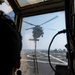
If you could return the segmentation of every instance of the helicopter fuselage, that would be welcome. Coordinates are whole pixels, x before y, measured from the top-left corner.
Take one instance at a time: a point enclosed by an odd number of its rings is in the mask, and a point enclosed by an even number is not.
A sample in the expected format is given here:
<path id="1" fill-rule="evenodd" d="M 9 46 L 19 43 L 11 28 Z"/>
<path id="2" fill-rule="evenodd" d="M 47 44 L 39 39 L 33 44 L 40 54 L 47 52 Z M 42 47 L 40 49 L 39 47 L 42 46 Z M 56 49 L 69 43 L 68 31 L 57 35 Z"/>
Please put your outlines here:
<path id="1" fill-rule="evenodd" d="M 33 36 L 35 39 L 40 37 L 41 35 L 42 37 L 44 33 L 42 27 L 41 27 L 38 25 L 34 27 L 33 30 Z"/>

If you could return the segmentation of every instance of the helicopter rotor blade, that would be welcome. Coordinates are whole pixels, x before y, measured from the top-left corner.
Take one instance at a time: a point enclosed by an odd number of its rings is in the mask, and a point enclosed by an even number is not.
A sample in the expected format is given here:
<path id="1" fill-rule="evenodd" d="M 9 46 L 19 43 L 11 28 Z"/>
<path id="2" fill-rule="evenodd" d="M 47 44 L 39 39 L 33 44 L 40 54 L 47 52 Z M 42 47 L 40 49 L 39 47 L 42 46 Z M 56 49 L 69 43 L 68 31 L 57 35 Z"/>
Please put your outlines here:
<path id="1" fill-rule="evenodd" d="M 56 29 L 48 28 L 45 29 L 56 31 Z"/>
<path id="2" fill-rule="evenodd" d="M 33 24 L 26 21 L 22 21 L 30 25 L 35 26 L 37 26 Z"/>
<path id="3" fill-rule="evenodd" d="M 39 25 L 43 25 L 48 22 L 53 20 L 59 16 L 56 16 L 51 19 Z"/>
<path id="4" fill-rule="evenodd" d="M 35 28 L 33 27 L 29 28 L 25 29 L 25 30 L 29 30 Z"/>

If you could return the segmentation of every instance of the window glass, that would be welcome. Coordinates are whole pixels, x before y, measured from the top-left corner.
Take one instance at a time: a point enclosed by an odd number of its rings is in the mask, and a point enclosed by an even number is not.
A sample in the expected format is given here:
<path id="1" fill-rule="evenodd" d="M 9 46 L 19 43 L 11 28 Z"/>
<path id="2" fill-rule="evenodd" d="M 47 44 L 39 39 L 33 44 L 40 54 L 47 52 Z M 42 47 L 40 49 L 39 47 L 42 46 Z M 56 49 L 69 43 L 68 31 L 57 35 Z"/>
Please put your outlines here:
<path id="1" fill-rule="evenodd" d="M 24 6 L 33 4 L 45 1 L 48 1 L 46 0 L 17 0 L 18 4 L 22 7 Z"/>
<path id="2" fill-rule="evenodd" d="M 48 58 L 48 48 L 51 41 L 55 34 L 64 29 L 66 29 L 65 20 L 65 11 L 58 11 L 60 12 L 49 13 L 38 15 L 26 17 L 23 18 L 22 27 L 21 33 L 22 35 L 22 40 L 23 44 L 22 49 L 22 65 L 21 69 L 23 73 L 23 75 L 34 75 L 32 74 L 37 75 L 54 75 L 55 72 L 54 72 L 49 63 Z M 61 34 L 57 36 L 54 40 L 50 48 L 50 57 L 51 63 L 54 69 L 57 69 L 55 68 L 56 66 L 57 65 L 62 65 L 67 66 L 67 60 L 66 55 L 67 51 L 65 47 L 65 45 L 67 42 L 66 38 L 66 34 Z M 62 71 L 64 71 L 63 69 Z"/>

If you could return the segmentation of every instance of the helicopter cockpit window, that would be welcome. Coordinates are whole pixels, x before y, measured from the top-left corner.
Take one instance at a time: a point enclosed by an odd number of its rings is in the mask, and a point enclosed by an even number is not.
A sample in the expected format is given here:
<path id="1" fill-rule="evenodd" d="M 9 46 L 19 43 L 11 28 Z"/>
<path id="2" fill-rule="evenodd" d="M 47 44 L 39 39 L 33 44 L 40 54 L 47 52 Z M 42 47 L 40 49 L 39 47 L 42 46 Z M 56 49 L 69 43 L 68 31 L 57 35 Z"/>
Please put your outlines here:
<path id="1" fill-rule="evenodd" d="M 1 9 L 4 13 L 5 11 L 5 14 L 7 14 L 11 12 L 12 10 L 12 9 L 8 2 L 6 1 L 8 0 L 5 0 L 5 2 L 1 4 L 0 5 L 0 11 Z M 0 1 L 1 1 L 2 0 L 0 0 Z"/>
<path id="2" fill-rule="evenodd" d="M 55 75 L 55 73 L 52 69 L 49 64 L 48 57 L 48 47 L 50 42 L 53 37 L 57 32 L 62 30 L 65 29 L 66 29 L 65 20 L 65 11 L 61 11 L 57 12 L 49 13 L 37 15 L 26 17 L 23 18 L 22 24 L 22 28 L 21 33 L 23 38 L 22 39 L 23 44 L 22 49 L 22 64 L 21 69 L 23 73 L 23 75 L 34 75 L 32 74 L 37 75 Z M 55 70 L 55 66 L 58 65 L 67 65 L 68 63 L 66 56 L 67 49 L 66 51 L 65 45 L 67 42 L 66 38 L 66 34 L 63 34 L 59 35 L 55 38 L 53 42 L 50 50 L 51 52 L 50 56 L 51 62 L 52 65 Z"/>
<path id="3" fill-rule="evenodd" d="M 20 7 L 21 7 L 34 4 L 41 2 L 48 1 L 46 0 L 14 0 L 17 1 Z"/>

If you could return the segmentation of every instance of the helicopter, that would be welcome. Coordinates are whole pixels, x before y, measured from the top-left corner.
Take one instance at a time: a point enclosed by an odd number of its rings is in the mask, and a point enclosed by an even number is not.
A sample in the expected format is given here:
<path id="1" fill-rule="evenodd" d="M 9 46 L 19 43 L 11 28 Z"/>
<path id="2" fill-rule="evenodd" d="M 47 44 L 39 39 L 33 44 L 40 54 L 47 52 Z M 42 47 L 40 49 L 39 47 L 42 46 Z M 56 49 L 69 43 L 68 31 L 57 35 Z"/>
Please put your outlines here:
<path id="1" fill-rule="evenodd" d="M 26 21 L 22 21 L 30 25 L 35 26 L 30 28 L 24 29 L 26 30 L 33 29 L 33 31 L 32 31 L 34 39 L 36 39 L 40 37 L 41 35 L 43 38 L 44 31 L 43 33 L 43 28 L 41 26 L 52 20 L 53 20 L 59 16 L 56 16 L 43 23 L 39 25 L 36 25 L 28 22 Z"/>

